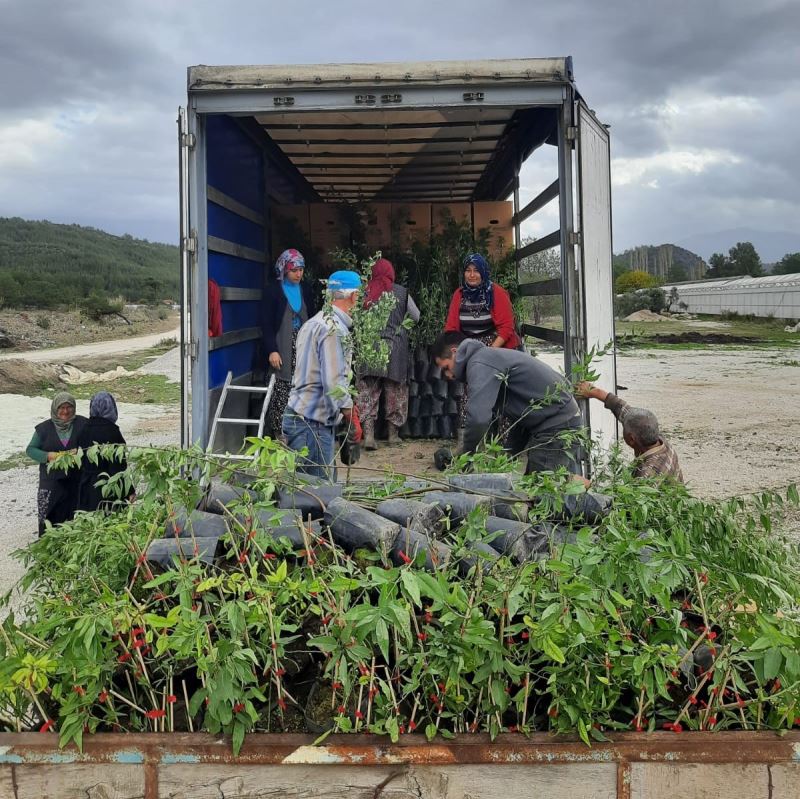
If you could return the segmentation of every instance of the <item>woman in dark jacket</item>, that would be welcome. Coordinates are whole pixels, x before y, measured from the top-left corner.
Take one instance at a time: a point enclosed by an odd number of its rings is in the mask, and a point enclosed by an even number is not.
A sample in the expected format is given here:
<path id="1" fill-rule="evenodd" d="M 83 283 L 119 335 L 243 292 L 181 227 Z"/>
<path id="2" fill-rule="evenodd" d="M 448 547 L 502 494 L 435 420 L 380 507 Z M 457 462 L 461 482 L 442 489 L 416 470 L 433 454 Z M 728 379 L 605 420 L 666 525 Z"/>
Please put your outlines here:
<path id="1" fill-rule="evenodd" d="M 90 402 L 90 417 L 83 427 L 78 438 L 78 446 L 85 450 L 96 444 L 127 444 L 116 423 L 118 416 L 117 406 L 112 395 L 103 391 L 94 395 Z M 100 487 L 95 484 L 126 470 L 127 464 L 125 459 L 119 460 L 99 457 L 95 465 L 84 456 L 79 480 L 77 510 L 86 511 L 95 511 L 104 504 L 110 505 L 114 501 L 113 497 L 104 498 Z"/>
<path id="2" fill-rule="evenodd" d="M 394 295 L 395 303 L 381 336 L 389 348 L 389 360 L 386 369 L 363 369 L 358 375 L 356 383 L 360 419 L 363 429 L 365 450 L 375 450 L 377 446 L 374 437 L 381 395 L 383 392 L 387 427 L 387 440 L 390 445 L 400 443 L 399 430 L 406 422 L 408 407 L 409 340 L 407 330 L 402 324 L 407 316 L 414 322 L 419 322 L 420 312 L 406 288 L 395 283 L 395 271 L 390 261 L 382 257 L 374 264 L 369 282 L 366 287 L 364 302 L 365 307 L 377 303 L 384 294 Z"/>
<path id="3" fill-rule="evenodd" d="M 267 414 L 267 434 L 274 438 L 281 437 L 282 418 L 290 392 L 295 363 L 297 334 L 303 323 L 316 313 L 310 286 L 302 281 L 306 262 L 301 253 L 295 249 L 288 249 L 281 254 L 275 264 L 276 281 L 272 282 L 266 287 L 262 304 L 262 334 L 263 346 L 268 362 L 267 381 L 273 373 L 276 379 Z"/>
<path id="4" fill-rule="evenodd" d="M 76 400 L 68 391 L 55 394 L 51 404 L 51 417 L 36 426 L 31 440 L 26 450 L 27 455 L 39 464 L 39 483 L 37 495 L 38 523 L 39 537 L 43 534 L 47 521 L 54 525 L 73 519 L 75 512 L 79 474 L 77 469 L 48 471 L 48 465 L 64 453 L 75 451 L 80 433 L 87 421 L 84 417 L 76 415 Z"/>

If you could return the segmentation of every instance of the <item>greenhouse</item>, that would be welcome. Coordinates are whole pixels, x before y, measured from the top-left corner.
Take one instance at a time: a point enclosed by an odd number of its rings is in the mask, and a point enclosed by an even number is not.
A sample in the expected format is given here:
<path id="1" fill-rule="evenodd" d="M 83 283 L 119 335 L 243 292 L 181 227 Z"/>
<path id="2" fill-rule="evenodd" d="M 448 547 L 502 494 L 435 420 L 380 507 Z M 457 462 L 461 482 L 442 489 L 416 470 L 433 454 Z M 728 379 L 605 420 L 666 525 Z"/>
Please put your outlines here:
<path id="1" fill-rule="evenodd" d="M 736 277 L 665 285 L 664 290 L 669 298 L 674 288 L 677 293 L 677 300 L 672 296 L 672 304 L 679 304 L 690 313 L 717 314 L 728 312 L 783 319 L 800 319 L 800 274 L 787 275 L 772 275 L 761 277 Z"/>

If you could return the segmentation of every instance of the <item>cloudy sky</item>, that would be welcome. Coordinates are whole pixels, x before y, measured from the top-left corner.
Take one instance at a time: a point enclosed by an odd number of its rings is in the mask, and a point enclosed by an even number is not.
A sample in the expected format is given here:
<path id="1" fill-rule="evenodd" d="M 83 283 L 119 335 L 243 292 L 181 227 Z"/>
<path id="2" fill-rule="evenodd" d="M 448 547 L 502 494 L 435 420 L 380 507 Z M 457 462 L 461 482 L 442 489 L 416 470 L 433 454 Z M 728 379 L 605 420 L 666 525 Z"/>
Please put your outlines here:
<path id="1" fill-rule="evenodd" d="M 289 0 L 192 0 L 119 0 L 0 0 L 0 215 L 88 225 L 160 241 L 177 240 L 175 109 L 185 101 L 186 67 L 191 64 L 294 63 L 556 56 L 573 55 L 577 86 L 612 132 L 614 247 L 616 251 L 638 244 L 685 241 L 703 232 L 746 228 L 758 231 L 796 231 L 799 214 L 800 2 L 795 0 L 565 0 L 544 3 L 537 0 L 391 0 Z M 535 163 L 525 174 L 531 195 L 540 177 Z"/>

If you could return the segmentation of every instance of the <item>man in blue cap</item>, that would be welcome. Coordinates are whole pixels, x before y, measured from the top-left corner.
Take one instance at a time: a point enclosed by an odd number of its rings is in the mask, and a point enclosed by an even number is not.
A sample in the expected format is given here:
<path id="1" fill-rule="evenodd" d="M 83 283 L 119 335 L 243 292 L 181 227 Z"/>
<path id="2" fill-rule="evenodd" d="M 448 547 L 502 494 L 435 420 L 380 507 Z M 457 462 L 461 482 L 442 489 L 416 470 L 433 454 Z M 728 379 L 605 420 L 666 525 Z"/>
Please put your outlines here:
<path id="1" fill-rule="evenodd" d="M 291 390 L 282 422 L 282 430 L 291 449 L 297 451 L 307 447 L 308 454 L 298 468 L 305 473 L 325 479 L 331 479 L 335 453 L 335 428 L 341 416 L 342 423 L 350 428 L 351 440 L 358 442 L 361 436 L 360 424 L 350 391 L 352 348 L 347 340 L 352 324 L 352 312 L 358 301 L 361 282 L 359 275 L 352 271 L 342 270 L 333 273 L 328 279 L 326 290 L 331 300 L 330 309 L 325 308 L 306 322 L 297 334 L 296 361 Z"/>

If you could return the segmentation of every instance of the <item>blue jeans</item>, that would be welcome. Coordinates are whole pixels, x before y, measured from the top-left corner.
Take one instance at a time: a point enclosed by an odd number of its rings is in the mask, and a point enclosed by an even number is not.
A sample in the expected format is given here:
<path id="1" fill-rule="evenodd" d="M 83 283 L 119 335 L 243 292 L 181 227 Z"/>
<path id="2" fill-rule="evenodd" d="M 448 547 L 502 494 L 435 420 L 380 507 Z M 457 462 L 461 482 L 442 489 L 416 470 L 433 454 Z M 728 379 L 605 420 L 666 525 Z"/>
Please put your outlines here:
<path id="1" fill-rule="evenodd" d="M 335 455 L 335 439 L 333 426 L 327 426 L 299 415 L 287 407 L 282 418 L 282 431 L 286 438 L 290 450 L 299 451 L 306 447 L 309 454 L 299 459 L 298 471 L 326 480 L 335 480 L 335 471 L 333 467 Z"/>

